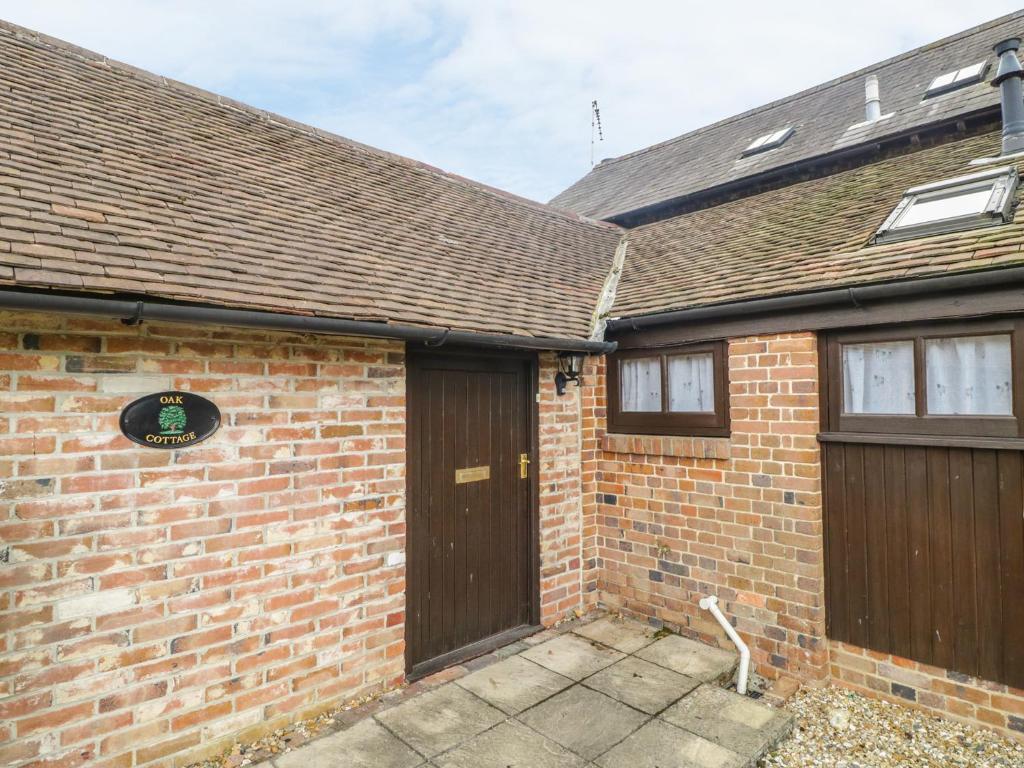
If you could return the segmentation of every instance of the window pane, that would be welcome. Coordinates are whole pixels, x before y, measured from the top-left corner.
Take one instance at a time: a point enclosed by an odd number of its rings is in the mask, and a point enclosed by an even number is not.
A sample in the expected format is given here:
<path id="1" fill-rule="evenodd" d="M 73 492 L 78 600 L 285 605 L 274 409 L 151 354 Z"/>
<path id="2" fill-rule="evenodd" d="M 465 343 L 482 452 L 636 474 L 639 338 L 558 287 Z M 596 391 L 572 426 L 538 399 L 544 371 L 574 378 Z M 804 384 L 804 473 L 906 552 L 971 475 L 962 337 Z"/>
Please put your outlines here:
<path id="1" fill-rule="evenodd" d="M 982 61 L 968 67 L 962 68 L 956 73 L 955 80 L 958 83 L 973 79 L 980 79 L 984 74 L 987 67 L 987 61 Z"/>
<path id="2" fill-rule="evenodd" d="M 714 362 L 712 353 L 702 353 L 669 357 L 668 364 L 669 410 L 675 412 L 714 412 Z"/>
<path id="3" fill-rule="evenodd" d="M 661 398 L 661 372 L 660 357 L 627 359 L 621 362 L 620 373 L 621 407 L 622 411 L 641 412 L 658 412 L 662 411 Z"/>
<path id="4" fill-rule="evenodd" d="M 842 345 L 843 386 L 843 404 L 845 414 L 915 414 L 914 346 L 912 341 Z"/>
<path id="5" fill-rule="evenodd" d="M 927 340 L 925 350 L 927 393 L 927 409 L 929 414 L 962 415 L 1012 415 L 1011 348 L 1009 335 L 982 336 Z"/>
<path id="6" fill-rule="evenodd" d="M 949 85 L 953 83 L 958 73 L 956 70 L 952 72 L 946 73 L 937 77 L 932 81 L 927 90 L 930 91 Z"/>
<path id="7" fill-rule="evenodd" d="M 976 215 L 983 213 L 993 190 L 993 183 L 989 182 L 982 186 L 973 186 L 957 190 L 919 196 L 900 217 L 893 227 L 897 228 L 944 220 L 963 216 Z"/>

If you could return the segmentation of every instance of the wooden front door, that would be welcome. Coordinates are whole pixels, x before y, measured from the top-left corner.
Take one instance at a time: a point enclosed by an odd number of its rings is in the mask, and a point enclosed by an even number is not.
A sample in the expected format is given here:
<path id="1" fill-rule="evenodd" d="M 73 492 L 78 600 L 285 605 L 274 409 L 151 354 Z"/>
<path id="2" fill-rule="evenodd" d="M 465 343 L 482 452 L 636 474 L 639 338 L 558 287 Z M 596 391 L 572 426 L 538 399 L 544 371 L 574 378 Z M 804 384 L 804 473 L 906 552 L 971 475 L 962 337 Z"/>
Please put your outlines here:
<path id="1" fill-rule="evenodd" d="M 530 630 L 538 620 L 537 534 L 535 524 L 535 366 L 532 358 L 513 355 L 447 354 L 411 351 L 409 357 L 408 418 L 406 667 L 410 677 L 417 677 L 487 651 Z"/>

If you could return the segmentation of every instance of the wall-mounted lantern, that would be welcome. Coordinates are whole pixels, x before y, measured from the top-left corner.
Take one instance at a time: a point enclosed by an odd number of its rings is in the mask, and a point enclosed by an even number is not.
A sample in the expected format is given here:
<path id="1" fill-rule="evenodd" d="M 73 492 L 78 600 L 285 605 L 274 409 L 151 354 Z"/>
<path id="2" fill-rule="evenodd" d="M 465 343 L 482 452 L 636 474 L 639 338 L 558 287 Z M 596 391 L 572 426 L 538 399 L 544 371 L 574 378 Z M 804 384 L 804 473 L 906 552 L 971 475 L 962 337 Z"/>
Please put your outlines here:
<path id="1" fill-rule="evenodd" d="M 559 369 L 555 376 L 556 393 L 560 396 L 564 394 L 566 386 L 569 381 L 574 381 L 578 386 L 582 383 L 581 373 L 583 364 L 584 354 L 575 352 L 561 352 L 558 356 L 558 361 Z"/>

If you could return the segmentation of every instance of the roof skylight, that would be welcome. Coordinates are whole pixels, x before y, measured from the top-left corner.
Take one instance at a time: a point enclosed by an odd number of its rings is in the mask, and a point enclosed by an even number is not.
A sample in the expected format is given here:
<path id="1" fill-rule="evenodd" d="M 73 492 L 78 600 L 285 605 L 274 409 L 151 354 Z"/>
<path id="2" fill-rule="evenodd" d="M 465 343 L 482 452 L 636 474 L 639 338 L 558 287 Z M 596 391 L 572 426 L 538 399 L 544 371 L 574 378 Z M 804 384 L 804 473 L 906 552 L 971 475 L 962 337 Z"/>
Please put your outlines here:
<path id="1" fill-rule="evenodd" d="M 925 94 L 926 98 L 949 92 L 982 81 L 989 65 L 989 61 L 985 60 L 964 68 L 943 74 L 935 78 L 928 87 Z"/>
<path id="2" fill-rule="evenodd" d="M 911 188 L 905 193 L 903 198 L 875 234 L 873 241 L 878 243 L 895 241 L 1002 224 L 1011 219 L 1018 180 L 1017 168 L 1008 166 Z"/>
<path id="3" fill-rule="evenodd" d="M 752 142 L 747 148 L 743 150 L 742 155 L 746 156 L 770 150 L 782 145 L 796 130 L 791 126 L 762 136 Z"/>

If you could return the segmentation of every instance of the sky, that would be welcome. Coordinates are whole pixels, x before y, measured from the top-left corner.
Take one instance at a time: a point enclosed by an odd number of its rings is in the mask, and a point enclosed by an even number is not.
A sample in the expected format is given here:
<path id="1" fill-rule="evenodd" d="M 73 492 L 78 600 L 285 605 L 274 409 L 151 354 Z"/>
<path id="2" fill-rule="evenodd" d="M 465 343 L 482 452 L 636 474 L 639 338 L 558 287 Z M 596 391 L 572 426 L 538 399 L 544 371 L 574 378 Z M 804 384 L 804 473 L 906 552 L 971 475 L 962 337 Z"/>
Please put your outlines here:
<path id="1" fill-rule="evenodd" d="M 681 134 L 1015 10 L 1015 3 L 998 1 L 917 0 L 828 3 L 817 1 L 731 2 L 567 0 L 181 0 L 0 0 L 0 17 L 126 62 L 536 200 L 547 201 L 591 168 L 591 101 L 599 102 L 604 138 L 595 148 L 596 159 L 620 155 Z"/>

